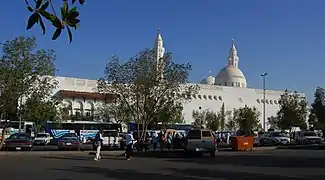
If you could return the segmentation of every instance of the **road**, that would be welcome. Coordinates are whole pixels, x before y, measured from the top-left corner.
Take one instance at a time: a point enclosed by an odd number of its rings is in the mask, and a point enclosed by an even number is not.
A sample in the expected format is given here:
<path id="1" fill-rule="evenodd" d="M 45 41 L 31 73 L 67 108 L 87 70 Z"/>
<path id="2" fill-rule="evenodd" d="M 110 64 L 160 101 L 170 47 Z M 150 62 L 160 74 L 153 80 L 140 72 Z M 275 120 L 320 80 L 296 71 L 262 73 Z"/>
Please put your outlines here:
<path id="1" fill-rule="evenodd" d="M 31 178 L 35 179 L 40 178 L 43 180 L 85 180 L 93 179 L 100 180 L 144 180 L 148 179 L 157 180 L 175 180 L 228 180 L 249 179 L 254 180 L 258 179 L 267 180 L 303 180 L 314 179 L 325 180 L 325 155 L 323 151 L 315 151 L 301 150 L 297 151 L 291 150 L 271 150 L 269 151 L 239 152 L 219 152 L 216 158 L 206 157 L 176 158 L 134 157 L 130 161 L 126 161 L 123 157 L 108 151 L 103 153 L 103 159 L 98 162 L 93 160 L 93 156 L 85 152 L 0 152 L 0 171 L 1 179 L 5 180 L 26 179 Z"/>

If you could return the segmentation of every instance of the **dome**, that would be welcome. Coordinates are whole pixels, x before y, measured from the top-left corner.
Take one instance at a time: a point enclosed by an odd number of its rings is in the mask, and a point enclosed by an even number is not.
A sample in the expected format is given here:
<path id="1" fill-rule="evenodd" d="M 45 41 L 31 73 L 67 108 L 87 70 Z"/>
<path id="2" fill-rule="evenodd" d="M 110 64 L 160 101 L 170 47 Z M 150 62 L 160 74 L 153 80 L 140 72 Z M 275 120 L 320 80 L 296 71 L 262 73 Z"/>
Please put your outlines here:
<path id="1" fill-rule="evenodd" d="M 246 79 L 243 73 L 239 68 L 231 66 L 228 66 L 224 68 L 220 70 L 220 71 L 216 77 L 215 80 L 216 84 L 221 85 L 228 86 L 245 87 L 246 87 Z"/>
<path id="2" fill-rule="evenodd" d="M 212 76 L 210 75 L 202 79 L 200 83 L 203 84 L 211 85 L 215 84 L 215 78 Z"/>

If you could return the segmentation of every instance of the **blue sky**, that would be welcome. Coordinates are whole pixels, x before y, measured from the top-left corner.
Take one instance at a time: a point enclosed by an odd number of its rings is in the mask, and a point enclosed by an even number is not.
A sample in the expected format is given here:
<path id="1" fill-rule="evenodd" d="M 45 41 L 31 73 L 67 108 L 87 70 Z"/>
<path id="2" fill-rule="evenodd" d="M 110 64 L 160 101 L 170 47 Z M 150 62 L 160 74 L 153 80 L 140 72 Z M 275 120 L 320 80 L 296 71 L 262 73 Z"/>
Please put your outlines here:
<path id="1" fill-rule="evenodd" d="M 81 28 L 75 32 L 72 44 L 68 44 L 68 39 L 65 32 L 56 42 L 51 40 L 53 29 L 48 28 L 46 35 L 42 35 L 40 28 L 36 27 L 29 31 L 25 30 L 29 13 L 25 6 L 23 0 L 3 0 L 0 9 L 0 42 L 12 39 L 18 35 L 37 36 L 39 47 L 56 50 L 57 54 L 56 66 L 58 70 L 57 75 L 96 79 L 102 76 L 105 65 L 112 55 L 116 54 L 125 59 L 131 57 L 144 48 L 149 48 L 153 46 L 157 28 L 161 28 L 166 50 L 173 53 L 174 60 L 180 63 L 189 62 L 194 66 L 189 79 L 193 82 L 198 82 L 211 71 L 214 76 L 225 66 L 232 38 L 235 39 L 240 58 L 239 65 L 246 77 L 248 85 L 258 88 L 262 88 L 261 72 L 268 72 L 266 84 L 267 88 L 280 90 L 289 89 L 307 93 L 308 100 L 312 100 L 314 89 L 318 86 L 324 86 L 325 44 L 325 0 L 235 0 L 229 1 L 223 0 L 166 0 L 162 1 L 144 0 L 87 0 L 85 5 L 81 9 Z"/>

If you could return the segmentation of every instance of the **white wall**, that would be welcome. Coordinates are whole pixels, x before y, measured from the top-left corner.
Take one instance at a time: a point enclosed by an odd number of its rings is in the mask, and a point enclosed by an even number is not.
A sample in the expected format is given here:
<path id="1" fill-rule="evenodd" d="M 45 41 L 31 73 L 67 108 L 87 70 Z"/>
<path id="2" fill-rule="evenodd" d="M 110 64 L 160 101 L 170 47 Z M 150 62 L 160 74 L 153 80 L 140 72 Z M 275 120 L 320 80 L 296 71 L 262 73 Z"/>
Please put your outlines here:
<path id="1" fill-rule="evenodd" d="M 243 107 L 246 105 L 249 107 L 255 107 L 260 113 L 260 123 L 263 124 L 263 90 L 259 89 L 246 88 L 234 87 L 230 87 L 214 85 L 207 85 L 199 84 L 200 89 L 198 94 L 192 97 L 191 101 L 184 104 L 184 108 L 183 112 L 186 123 L 191 123 L 195 120 L 192 117 L 193 110 L 198 110 L 200 106 L 204 110 L 209 110 L 219 112 L 223 103 L 224 103 L 225 107 L 225 111 L 233 111 L 234 108 L 238 108 Z M 53 91 L 53 95 L 60 90 L 65 90 L 83 92 L 96 92 L 97 86 L 97 80 L 80 79 L 76 78 L 64 77 L 55 77 L 59 84 L 57 88 Z M 93 107 L 95 111 L 97 107 L 102 102 L 97 100 L 96 102 L 92 99 L 70 98 L 66 98 L 63 102 L 67 105 L 72 105 L 74 115 L 78 108 L 85 112 Z M 278 101 L 283 91 L 266 90 L 266 119 L 271 116 L 275 116 L 279 108 Z M 300 94 L 303 96 L 305 94 Z"/>

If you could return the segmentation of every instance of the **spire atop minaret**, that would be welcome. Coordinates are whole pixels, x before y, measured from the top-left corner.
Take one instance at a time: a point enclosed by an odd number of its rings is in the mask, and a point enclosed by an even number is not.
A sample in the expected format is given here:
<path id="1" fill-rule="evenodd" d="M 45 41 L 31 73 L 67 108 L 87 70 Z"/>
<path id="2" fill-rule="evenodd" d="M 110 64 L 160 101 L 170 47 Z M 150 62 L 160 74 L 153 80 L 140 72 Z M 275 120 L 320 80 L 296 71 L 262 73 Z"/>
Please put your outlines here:
<path id="1" fill-rule="evenodd" d="M 161 34 L 161 31 L 159 27 L 157 30 L 157 34 L 156 41 L 163 41 Z"/>
<path id="2" fill-rule="evenodd" d="M 237 50 L 235 45 L 235 41 L 236 40 L 232 39 L 232 45 L 229 52 L 228 61 L 228 66 L 232 66 L 233 67 L 238 68 L 238 64 L 239 58 L 237 54 Z"/>

